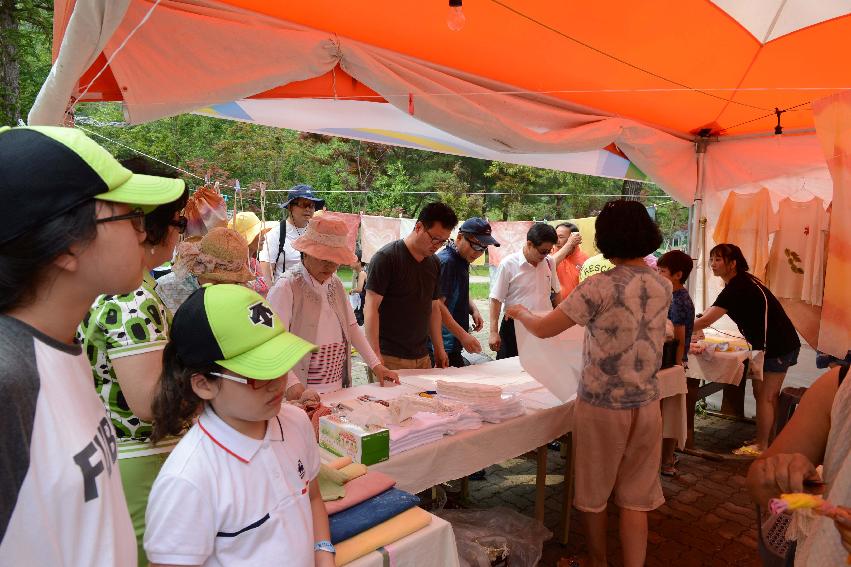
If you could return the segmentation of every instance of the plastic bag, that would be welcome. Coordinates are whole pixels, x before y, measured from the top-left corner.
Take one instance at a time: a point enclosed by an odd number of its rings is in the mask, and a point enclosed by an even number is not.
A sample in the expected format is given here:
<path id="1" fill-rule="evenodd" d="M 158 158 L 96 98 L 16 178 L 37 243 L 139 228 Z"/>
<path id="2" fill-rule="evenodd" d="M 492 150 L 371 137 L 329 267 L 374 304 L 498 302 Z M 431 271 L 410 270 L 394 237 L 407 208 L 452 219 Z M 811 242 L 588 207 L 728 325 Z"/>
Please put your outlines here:
<path id="1" fill-rule="evenodd" d="M 212 229 L 218 227 L 227 227 L 227 210 L 225 200 L 217 189 L 206 185 L 191 195 L 184 209 L 184 215 L 187 220 L 187 228 L 185 232 L 185 237 L 202 236 Z"/>
<path id="2" fill-rule="evenodd" d="M 452 524 L 458 550 L 461 567 L 499 567 L 505 565 L 512 567 L 535 567 L 541 559 L 543 542 L 552 537 L 552 533 L 537 521 L 508 508 L 498 507 L 482 510 L 444 510 L 435 513 Z"/>

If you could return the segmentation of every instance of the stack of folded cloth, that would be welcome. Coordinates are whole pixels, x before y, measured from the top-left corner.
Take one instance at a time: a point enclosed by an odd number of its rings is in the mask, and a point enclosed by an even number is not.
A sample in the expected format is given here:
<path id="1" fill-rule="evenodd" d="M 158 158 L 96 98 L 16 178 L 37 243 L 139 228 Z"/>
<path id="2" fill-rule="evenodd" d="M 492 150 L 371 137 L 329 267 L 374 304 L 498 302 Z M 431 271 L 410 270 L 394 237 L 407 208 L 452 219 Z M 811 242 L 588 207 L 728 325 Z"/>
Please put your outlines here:
<path id="1" fill-rule="evenodd" d="M 445 435 L 449 433 L 451 427 L 458 422 L 457 416 L 450 414 L 438 414 L 427 412 L 417 412 L 413 417 L 398 425 L 389 425 L 390 439 L 390 456 L 395 455 L 408 450 L 440 440 Z"/>
<path id="2" fill-rule="evenodd" d="M 403 424 L 408 419 L 420 412 L 428 412 L 455 418 L 447 423 L 447 434 L 453 434 L 460 431 L 479 429 L 482 422 L 481 417 L 468 405 L 461 402 L 433 397 L 425 397 L 418 395 L 404 395 L 390 401 L 389 411 L 394 418 L 393 424 Z"/>
<path id="3" fill-rule="evenodd" d="M 525 414 L 525 409 L 520 398 L 512 394 L 503 394 L 501 387 L 474 383 L 456 382 L 449 382 L 438 380 L 436 386 L 438 395 L 442 398 L 461 402 L 466 404 L 481 416 L 482 420 L 492 423 L 498 423 Z"/>
<path id="4" fill-rule="evenodd" d="M 325 502 L 329 517 L 331 540 L 336 548 L 336 565 L 343 565 L 380 548 L 393 543 L 428 525 L 432 515 L 417 507 L 419 499 L 413 495 L 395 488 L 395 480 L 377 471 L 371 471 L 345 483 L 345 496 Z M 327 466 L 332 469 L 336 467 L 346 468 L 346 460 L 338 459 Z"/>

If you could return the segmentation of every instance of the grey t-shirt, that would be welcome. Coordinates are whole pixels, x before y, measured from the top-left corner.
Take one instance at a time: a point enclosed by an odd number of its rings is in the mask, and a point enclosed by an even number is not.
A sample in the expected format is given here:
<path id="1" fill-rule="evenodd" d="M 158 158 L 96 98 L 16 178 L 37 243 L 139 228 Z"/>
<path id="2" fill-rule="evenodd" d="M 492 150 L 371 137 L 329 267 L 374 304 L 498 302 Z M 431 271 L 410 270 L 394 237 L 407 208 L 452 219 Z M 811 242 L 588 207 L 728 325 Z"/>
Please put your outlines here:
<path id="1" fill-rule="evenodd" d="M 439 298 L 438 286 L 440 273 L 440 263 L 434 255 L 417 262 L 401 239 L 384 246 L 373 256 L 369 266 L 366 288 L 384 297 L 379 309 L 379 345 L 382 354 L 409 359 L 420 358 L 428 354 L 427 345 L 432 301 Z"/>
<path id="2" fill-rule="evenodd" d="M 660 397 L 656 373 L 661 365 L 667 315 L 672 296 L 672 284 L 649 267 L 620 265 L 609 271 L 595 275 L 583 281 L 559 306 L 575 323 L 586 327 L 583 360 L 584 367 L 578 395 L 583 401 L 596 406 L 612 409 L 631 409 L 643 406 Z"/>

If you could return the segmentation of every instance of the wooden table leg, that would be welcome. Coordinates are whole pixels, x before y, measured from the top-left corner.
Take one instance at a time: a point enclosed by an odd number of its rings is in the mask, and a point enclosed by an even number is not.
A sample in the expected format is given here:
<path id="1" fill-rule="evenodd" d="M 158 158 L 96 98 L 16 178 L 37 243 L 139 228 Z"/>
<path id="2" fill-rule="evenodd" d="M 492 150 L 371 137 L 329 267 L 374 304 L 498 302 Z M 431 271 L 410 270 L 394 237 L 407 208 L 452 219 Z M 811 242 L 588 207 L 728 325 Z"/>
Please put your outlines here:
<path id="1" fill-rule="evenodd" d="M 574 492 L 573 474 L 574 466 L 572 444 L 572 433 L 568 432 L 562 439 L 562 447 L 566 449 L 564 476 L 563 499 L 562 512 L 559 533 L 559 540 L 564 545 L 568 544 L 570 528 L 570 521 Z"/>
<path id="2" fill-rule="evenodd" d="M 547 462 L 547 445 L 543 445 L 537 449 L 536 495 L 535 500 L 535 519 L 542 524 L 544 523 L 545 508 L 546 490 Z"/>

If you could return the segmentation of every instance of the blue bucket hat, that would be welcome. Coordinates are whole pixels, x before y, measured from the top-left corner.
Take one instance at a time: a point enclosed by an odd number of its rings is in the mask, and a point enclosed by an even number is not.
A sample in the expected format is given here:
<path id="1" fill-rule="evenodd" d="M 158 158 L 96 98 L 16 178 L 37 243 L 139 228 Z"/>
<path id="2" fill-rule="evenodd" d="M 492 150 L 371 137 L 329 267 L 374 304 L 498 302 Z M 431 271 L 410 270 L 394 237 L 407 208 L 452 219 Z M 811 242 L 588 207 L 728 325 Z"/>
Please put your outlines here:
<path id="1" fill-rule="evenodd" d="M 325 205 L 325 200 L 316 196 L 314 190 L 311 186 L 303 184 L 299 184 L 289 188 L 287 195 L 287 200 L 280 206 L 284 208 L 288 207 L 293 200 L 301 198 L 307 199 L 316 203 L 316 208 L 321 210 Z"/>

